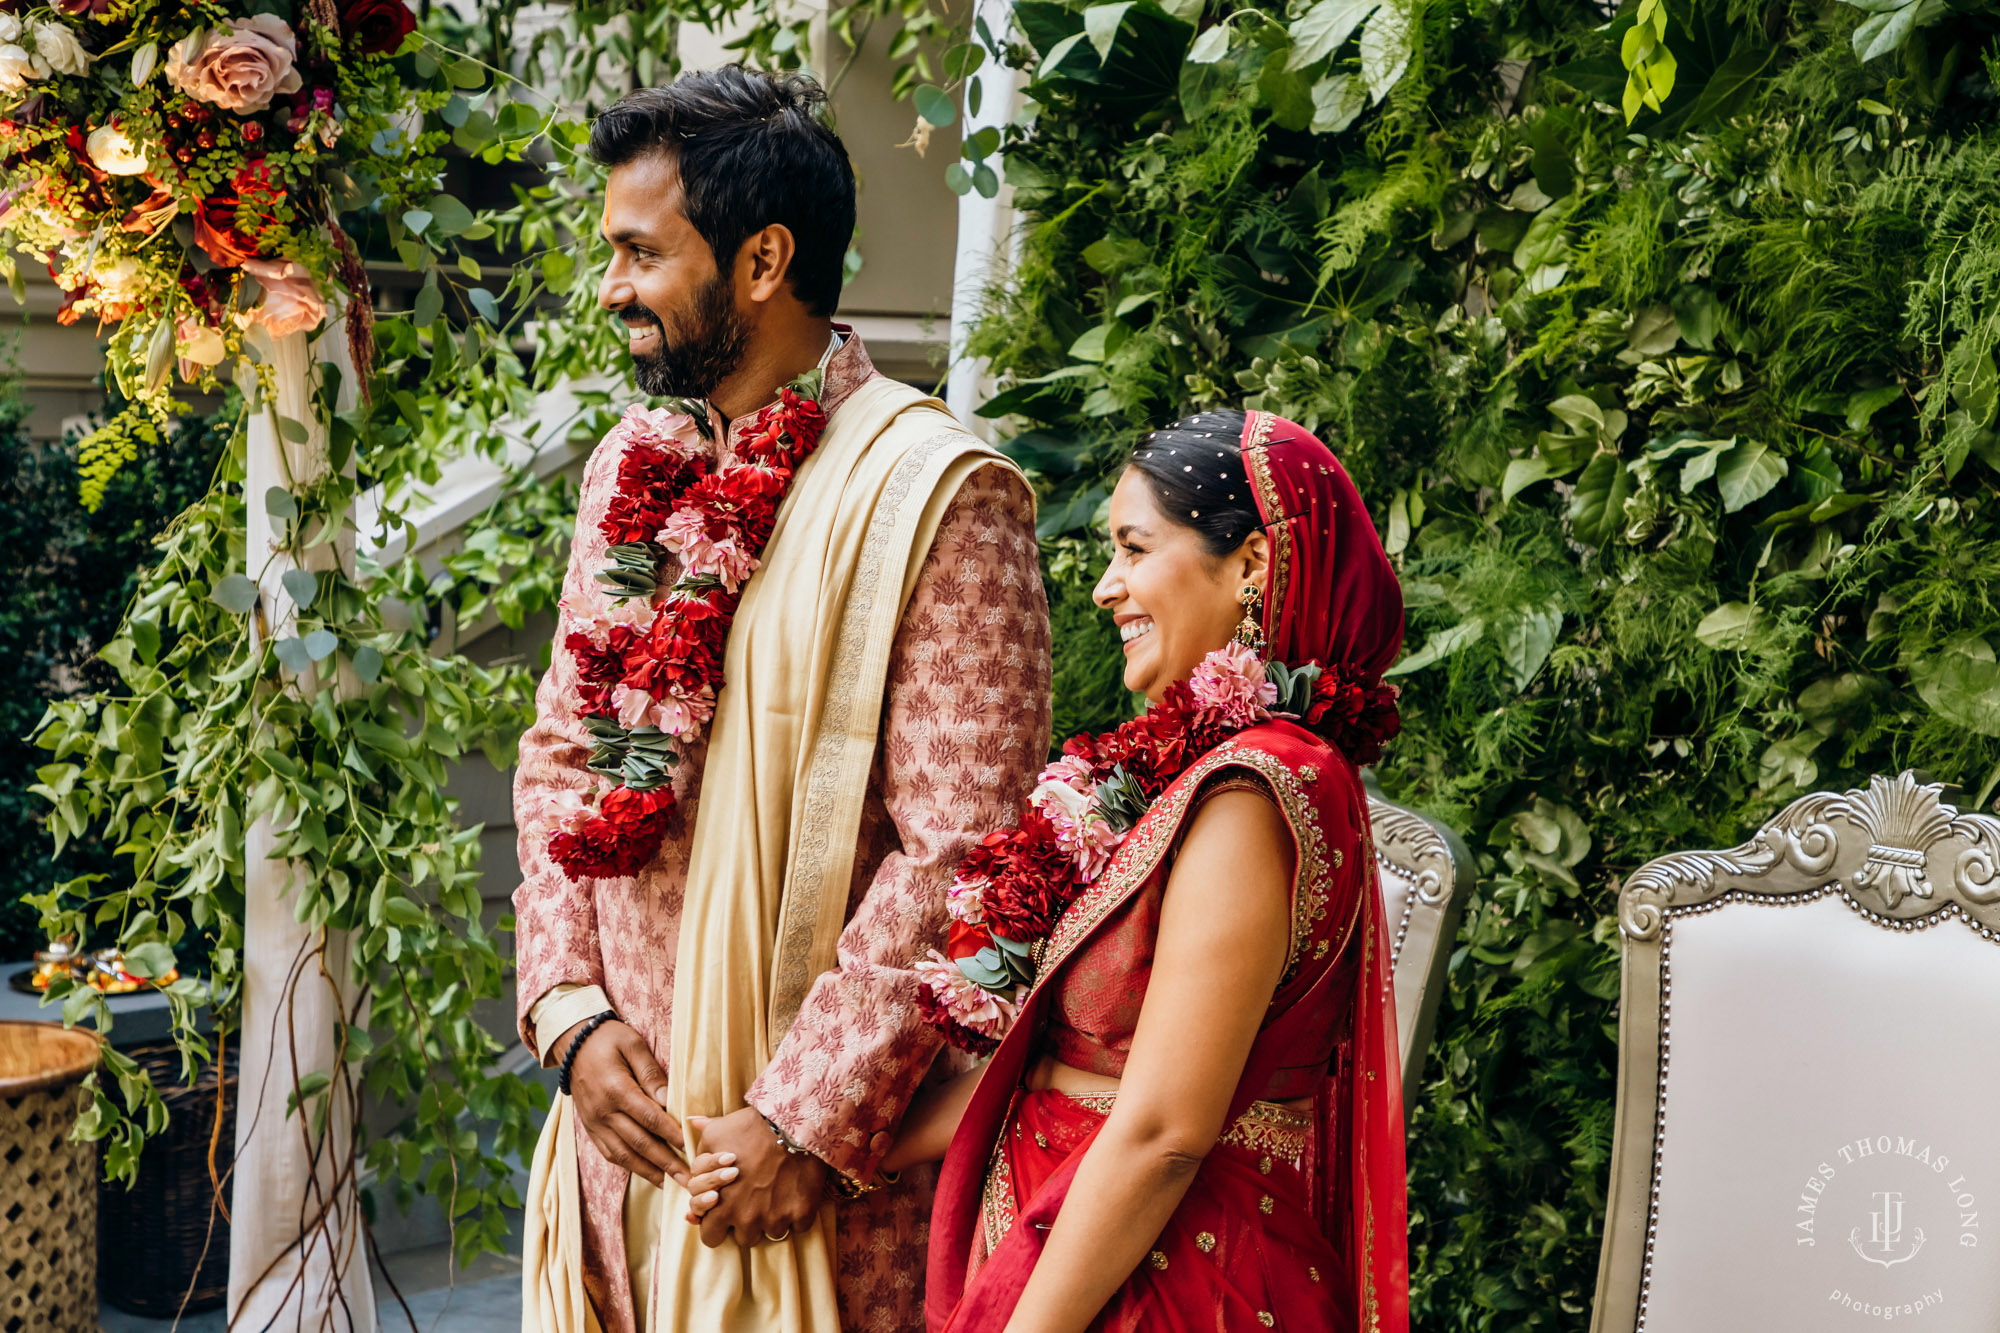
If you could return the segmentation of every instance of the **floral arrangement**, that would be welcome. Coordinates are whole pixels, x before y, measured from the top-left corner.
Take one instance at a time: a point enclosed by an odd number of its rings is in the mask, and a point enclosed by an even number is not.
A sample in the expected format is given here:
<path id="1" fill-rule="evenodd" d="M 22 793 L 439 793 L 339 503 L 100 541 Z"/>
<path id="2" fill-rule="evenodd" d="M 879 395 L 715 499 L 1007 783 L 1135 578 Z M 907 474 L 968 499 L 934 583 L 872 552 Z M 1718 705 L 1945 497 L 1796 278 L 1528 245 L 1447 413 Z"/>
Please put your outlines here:
<path id="1" fill-rule="evenodd" d="M 86 500 L 92 501 L 110 470 L 90 466 L 94 456 L 130 456 L 133 435 L 154 442 L 174 411 L 168 390 L 172 373 L 213 392 L 219 368 L 244 355 L 243 332 L 259 324 L 275 337 L 313 328 L 324 319 L 335 278 L 349 295 L 349 335 L 364 387 L 373 351 L 365 277 L 358 252 L 336 221 L 338 209 L 401 200 L 431 172 L 410 169 L 414 130 L 435 94 L 412 91 L 394 66 L 422 43 L 405 0 L 296 0 L 296 6 L 229 0 L 55 0 L 53 8 L 9 4 L 0 25 L 0 264 L 19 298 L 21 256 L 45 267 L 64 293 L 60 322 L 94 316 L 108 330 L 109 371 L 132 406 L 85 444 Z"/>
<path id="2" fill-rule="evenodd" d="M 798 465 L 814 450 L 827 420 L 818 402 L 820 370 L 796 379 L 759 415 L 733 464 L 711 472 L 704 438 L 710 431 L 706 406 L 630 407 L 606 440 L 621 450 L 617 487 L 599 528 L 608 541 L 607 562 L 595 578 L 614 593 L 608 612 L 584 617 L 575 606 L 564 608 L 583 623 L 564 638 L 582 679 L 583 711 L 594 745 L 589 767 L 617 783 L 602 794 L 571 793 L 551 811 L 550 855 L 572 879 L 633 875 L 657 853 L 674 811 L 673 776 L 710 721 L 722 679 L 722 653 L 744 584 L 756 569 Z M 678 560 L 678 576 L 662 584 L 671 560 Z"/>
<path id="3" fill-rule="evenodd" d="M 1202 755 L 1246 728 L 1273 718 L 1293 718 L 1321 735 L 1358 765 L 1373 762 L 1400 727 L 1394 686 L 1362 680 L 1343 668 L 1264 662 L 1251 647 L 1234 642 L 1204 657 L 1188 681 L 1176 682 L 1143 715 L 1103 734 L 1074 736 L 1042 774 L 1018 825 L 987 835 L 959 863 L 946 900 L 951 922 L 946 948 L 916 963 L 923 1014 L 952 1044 L 981 1056 L 993 1050 L 1017 1017 L 1018 1005 L 1035 979 L 1034 950 L 1084 888 L 1098 879 L 1146 810 Z"/>

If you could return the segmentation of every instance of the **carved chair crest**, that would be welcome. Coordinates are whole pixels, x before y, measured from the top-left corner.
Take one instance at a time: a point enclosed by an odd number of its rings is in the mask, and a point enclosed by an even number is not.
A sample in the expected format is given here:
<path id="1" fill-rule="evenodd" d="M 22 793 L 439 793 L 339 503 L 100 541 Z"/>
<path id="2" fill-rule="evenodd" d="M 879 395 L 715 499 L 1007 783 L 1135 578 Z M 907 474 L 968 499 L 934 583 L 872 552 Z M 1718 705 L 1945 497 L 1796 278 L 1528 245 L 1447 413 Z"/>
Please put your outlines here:
<path id="1" fill-rule="evenodd" d="M 1800 797 L 1736 849 L 1667 854 L 1638 869 L 1620 890 L 1619 919 L 1624 946 L 1617 1115 L 1593 1333 L 1678 1333 L 1681 1328 L 1816 1328 L 1925 1315 L 1926 1329 L 1990 1331 L 2000 1300 L 2000 1243 L 1979 1225 L 1979 1195 L 2000 1193 L 2000 1153 L 1982 1111 L 2000 1091 L 2000 1073 L 1987 1057 L 2000 1028 L 2000 820 L 1950 806 L 1943 786 L 1906 772 L 1845 792 Z"/>
<path id="2" fill-rule="evenodd" d="M 1473 860 L 1455 834 L 1423 816 L 1370 794 L 1369 806 L 1376 862 L 1387 911 L 1406 1112 L 1412 1107 L 1434 1029 L 1436 1014 L 1463 903 L 1474 880 Z"/>

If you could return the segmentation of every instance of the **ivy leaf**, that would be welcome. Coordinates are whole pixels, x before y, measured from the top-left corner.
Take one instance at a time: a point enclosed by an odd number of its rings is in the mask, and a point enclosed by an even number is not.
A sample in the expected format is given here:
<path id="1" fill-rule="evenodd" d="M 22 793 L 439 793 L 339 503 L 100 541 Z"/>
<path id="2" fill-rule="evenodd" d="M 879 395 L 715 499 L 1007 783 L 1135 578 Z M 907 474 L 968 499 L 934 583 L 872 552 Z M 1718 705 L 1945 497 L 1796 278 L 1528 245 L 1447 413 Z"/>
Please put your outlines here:
<path id="1" fill-rule="evenodd" d="M 1286 67 L 1295 70 L 1301 70 L 1316 64 L 1340 48 L 1364 20 L 1380 6 L 1382 0 L 1319 0 L 1289 27 L 1293 48 Z"/>
<path id="2" fill-rule="evenodd" d="M 931 125 L 942 128 L 950 125 L 956 120 L 957 110 L 950 96 L 937 86 L 926 84 L 918 87 L 914 94 L 915 107 L 919 115 Z"/>
<path id="3" fill-rule="evenodd" d="M 1717 471 L 1716 480 L 1722 495 L 1726 512 L 1737 512 L 1770 492 L 1787 473 L 1787 461 L 1761 442 L 1743 441 L 1727 454 Z"/>
<path id="4" fill-rule="evenodd" d="M 371 645 L 363 645 L 354 652 L 352 660 L 357 677 L 365 684 L 373 684 L 379 679 L 383 663 L 383 657 L 380 651 Z"/>
<path id="5" fill-rule="evenodd" d="M 290 569 L 285 571 L 281 577 L 282 586 L 295 604 L 302 610 L 310 607 L 318 595 L 319 585 L 316 576 L 307 570 Z"/>
<path id="6" fill-rule="evenodd" d="M 1359 46 L 1362 76 L 1374 103 L 1379 104 L 1407 70 L 1412 52 L 1409 16 L 1392 0 L 1376 10 L 1362 32 Z"/>
<path id="7" fill-rule="evenodd" d="M 1751 646 L 1769 623 L 1769 617 L 1759 606 L 1741 602 L 1729 602 L 1715 608 L 1698 623 L 1694 632 L 1696 640 L 1708 648 L 1718 651 L 1740 651 Z"/>
<path id="8" fill-rule="evenodd" d="M 217 583 L 210 595 L 211 601 L 234 614 L 245 614 L 255 605 L 258 598 L 258 586 L 243 574 L 230 574 Z"/>

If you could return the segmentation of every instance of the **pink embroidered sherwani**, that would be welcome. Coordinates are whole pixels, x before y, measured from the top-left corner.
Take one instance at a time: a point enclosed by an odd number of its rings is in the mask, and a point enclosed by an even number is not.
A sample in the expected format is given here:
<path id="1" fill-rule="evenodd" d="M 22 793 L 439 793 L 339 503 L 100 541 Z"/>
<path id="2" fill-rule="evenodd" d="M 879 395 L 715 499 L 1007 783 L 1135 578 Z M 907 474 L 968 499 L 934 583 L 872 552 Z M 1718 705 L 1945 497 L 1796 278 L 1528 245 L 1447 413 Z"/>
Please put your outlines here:
<path id="1" fill-rule="evenodd" d="M 1050 728 L 1050 632 L 1037 558 L 1032 497 L 1015 474 L 990 466 L 973 473 L 954 496 L 925 559 L 896 638 L 837 969 L 821 975 L 748 1100 L 802 1145 L 850 1177 L 871 1174 L 941 1044 L 917 1016 L 913 961 L 944 940 L 945 890 L 955 863 L 972 840 L 1013 820 L 1045 758 Z M 666 1067 L 683 889 L 699 796 L 701 753 L 675 788 L 682 813 L 655 861 L 634 878 L 572 882 L 549 859 L 539 816 L 556 791 L 592 789 L 573 657 L 561 647 L 572 621 L 565 611 L 538 695 L 538 721 L 522 740 L 514 799 L 523 882 L 515 894 L 519 1011 L 523 1038 L 548 1061 L 544 1042 L 606 1006 L 641 1033 Z M 843 1326 L 854 1333 L 913 1333 L 923 1327 L 922 1281 L 934 1171 L 926 1170 L 839 1209 L 837 1264 Z M 624 1216 L 630 1175 L 603 1159 L 586 1133 L 576 1135 L 587 1292 L 606 1333 L 635 1333 Z M 564 599 L 567 607 L 587 607 L 601 596 L 592 578 L 607 545 L 597 530 L 615 483 L 619 449 L 607 444 L 587 463 Z M 875 372 L 858 337 L 840 327 L 847 339 L 829 361 L 821 401 L 830 415 Z M 749 417 L 731 423 L 724 449 L 732 451 Z"/>

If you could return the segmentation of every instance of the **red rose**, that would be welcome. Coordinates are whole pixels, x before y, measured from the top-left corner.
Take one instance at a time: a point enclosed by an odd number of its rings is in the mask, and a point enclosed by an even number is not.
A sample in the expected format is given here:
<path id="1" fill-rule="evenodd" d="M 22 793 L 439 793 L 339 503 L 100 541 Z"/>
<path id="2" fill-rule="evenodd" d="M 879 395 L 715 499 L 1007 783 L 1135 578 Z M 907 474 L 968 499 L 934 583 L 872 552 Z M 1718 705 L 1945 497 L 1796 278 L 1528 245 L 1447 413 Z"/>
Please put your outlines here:
<path id="1" fill-rule="evenodd" d="M 256 256 L 256 243 L 237 229 L 235 219 L 237 201 L 234 196 L 218 195 L 205 198 L 196 206 L 194 218 L 194 240 L 216 264 L 226 267 L 239 267 L 246 261 Z"/>
<path id="2" fill-rule="evenodd" d="M 341 28 L 348 45 L 362 55 L 394 53 L 401 46 L 404 39 L 415 27 L 415 18 L 403 0 L 350 0 L 340 10 Z"/>
<path id="3" fill-rule="evenodd" d="M 985 926 L 954 920 L 951 924 L 944 952 L 948 958 L 954 960 L 975 955 L 982 950 L 993 946 L 991 934 Z"/>

